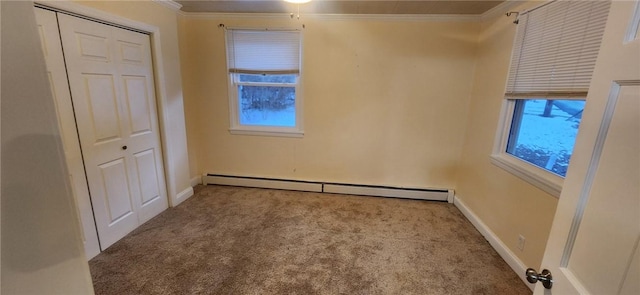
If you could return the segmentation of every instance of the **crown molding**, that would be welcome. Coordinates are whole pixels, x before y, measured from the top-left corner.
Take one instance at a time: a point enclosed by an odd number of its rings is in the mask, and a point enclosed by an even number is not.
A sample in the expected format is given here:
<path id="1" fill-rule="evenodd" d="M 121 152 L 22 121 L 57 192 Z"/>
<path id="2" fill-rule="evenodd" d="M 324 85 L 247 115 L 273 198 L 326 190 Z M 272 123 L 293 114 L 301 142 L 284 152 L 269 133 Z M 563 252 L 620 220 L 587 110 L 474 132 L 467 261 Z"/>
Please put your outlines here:
<path id="1" fill-rule="evenodd" d="M 300 14 L 300 20 L 308 19 L 325 20 L 370 20 L 374 21 L 378 20 L 391 21 L 439 21 L 437 22 L 452 21 L 477 22 L 481 20 L 481 15 L 441 15 L 431 14 L 427 15 L 409 14 Z M 248 18 L 255 19 L 290 19 L 292 14 L 284 13 L 222 13 L 200 12 L 181 12 L 185 17 L 191 19 L 244 19 Z"/>
<path id="2" fill-rule="evenodd" d="M 168 8 L 176 12 L 183 12 L 180 10 L 182 7 L 182 5 L 172 0 L 152 0 L 152 2 Z"/>
<path id="3" fill-rule="evenodd" d="M 286 13 L 227 13 L 205 12 L 182 12 L 183 16 L 190 19 L 237 19 L 235 18 L 245 19 L 249 18 L 254 19 L 287 19 L 291 18 L 290 14 Z"/>
<path id="4" fill-rule="evenodd" d="M 307 17 L 325 20 L 361 20 L 384 21 L 422 21 L 445 22 L 449 21 L 466 22 L 476 22 L 480 21 L 480 15 L 467 15 L 445 14 L 312 14 Z M 305 15 L 300 16 L 304 17 Z"/>

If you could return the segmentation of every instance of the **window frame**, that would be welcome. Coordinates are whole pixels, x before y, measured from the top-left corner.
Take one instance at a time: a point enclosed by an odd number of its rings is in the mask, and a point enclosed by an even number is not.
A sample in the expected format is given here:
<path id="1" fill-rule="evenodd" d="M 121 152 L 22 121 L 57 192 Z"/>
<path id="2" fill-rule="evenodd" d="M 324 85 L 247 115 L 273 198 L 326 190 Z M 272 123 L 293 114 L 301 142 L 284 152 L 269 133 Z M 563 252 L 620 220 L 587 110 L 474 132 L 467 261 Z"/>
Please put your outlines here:
<path id="1" fill-rule="evenodd" d="M 506 97 L 503 101 L 501 112 L 493 149 L 490 157 L 491 163 L 511 173 L 535 186 L 556 197 L 559 197 L 561 192 L 564 181 L 564 177 L 561 176 L 511 154 L 507 152 L 516 106 L 516 101 L 521 100 L 546 99 L 555 100 L 559 99 L 564 100 L 585 100 L 587 97 L 548 97 L 544 98 L 534 97 Z"/>
<path id="2" fill-rule="evenodd" d="M 303 119 L 302 118 L 302 101 L 300 93 L 301 85 L 301 76 L 299 73 L 296 78 L 296 83 L 279 83 L 257 82 L 240 82 L 238 77 L 241 73 L 228 73 L 229 86 L 230 120 L 230 126 L 229 130 L 231 134 L 238 135 L 260 135 L 269 136 L 292 137 L 303 137 L 304 133 L 302 126 Z M 294 127 L 274 126 L 248 125 L 240 124 L 239 115 L 240 107 L 238 85 L 261 86 L 282 86 L 295 88 L 295 110 L 296 124 Z"/>
<path id="3" fill-rule="evenodd" d="M 298 31 L 299 35 L 299 49 L 300 55 L 299 68 L 299 72 L 294 74 L 296 77 L 295 83 L 250 82 L 240 82 L 239 75 L 248 73 L 231 72 L 227 61 L 227 76 L 230 126 L 228 130 L 233 135 L 248 135 L 261 136 L 284 137 L 293 137 L 300 138 L 304 136 L 303 119 L 303 107 L 302 82 L 303 77 L 302 70 L 302 50 L 303 37 L 302 32 L 296 29 L 273 29 L 229 28 L 230 29 L 238 30 L 273 31 Z M 295 87 L 295 126 L 291 127 L 279 126 L 247 125 L 240 124 L 239 112 L 240 110 L 240 100 L 238 88 L 239 85 L 260 86 L 274 86 Z M 267 75 L 281 75 L 290 73 L 263 73 Z M 228 36 L 225 36 L 225 48 L 229 44 Z M 255 74 L 264 74 L 256 72 Z"/>

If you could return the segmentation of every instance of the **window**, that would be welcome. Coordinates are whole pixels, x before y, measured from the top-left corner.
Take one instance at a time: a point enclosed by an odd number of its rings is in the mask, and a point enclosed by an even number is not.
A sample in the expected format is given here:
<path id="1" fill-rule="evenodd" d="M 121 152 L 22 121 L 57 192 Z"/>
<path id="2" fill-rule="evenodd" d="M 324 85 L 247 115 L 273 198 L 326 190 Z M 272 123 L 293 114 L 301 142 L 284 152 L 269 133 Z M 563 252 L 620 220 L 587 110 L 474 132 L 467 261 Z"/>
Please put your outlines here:
<path id="1" fill-rule="evenodd" d="M 228 29 L 226 38 L 227 44 L 227 61 L 229 76 L 230 113 L 231 127 L 229 131 L 233 134 L 243 134 L 299 137 L 303 135 L 302 124 L 302 100 L 299 89 L 301 77 L 300 72 L 300 32 L 290 30 L 260 30 Z"/>
<path id="2" fill-rule="evenodd" d="M 585 100 L 556 100 L 534 99 L 522 99 L 515 101 L 514 112 L 506 147 L 506 153 L 563 177 L 566 173 L 572 152 L 585 103 Z"/>
<path id="3" fill-rule="evenodd" d="M 502 114 L 492 157 L 493 163 L 554 195 L 559 196 L 575 142 L 592 74 L 595 64 L 608 14 L 609 1 L 551 1 L 538 7 L 520 14 L 514 45 Z"/>

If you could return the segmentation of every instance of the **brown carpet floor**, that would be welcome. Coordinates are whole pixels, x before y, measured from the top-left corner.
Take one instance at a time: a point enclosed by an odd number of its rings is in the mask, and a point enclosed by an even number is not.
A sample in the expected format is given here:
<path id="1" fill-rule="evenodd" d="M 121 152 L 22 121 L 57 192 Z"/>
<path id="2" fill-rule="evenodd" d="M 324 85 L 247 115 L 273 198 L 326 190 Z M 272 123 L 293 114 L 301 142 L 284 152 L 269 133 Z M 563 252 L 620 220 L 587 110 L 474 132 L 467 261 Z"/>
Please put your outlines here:
<path id="1" fill-rule="evenodd" d="M 89 262 L 96 294 L 532 294 L 526 286 L 455 207 L 449 203 L 398 199 L 217 186 L 197 186 L 195 195 L 177 207 L 169 209 L 141 226 Z"/>

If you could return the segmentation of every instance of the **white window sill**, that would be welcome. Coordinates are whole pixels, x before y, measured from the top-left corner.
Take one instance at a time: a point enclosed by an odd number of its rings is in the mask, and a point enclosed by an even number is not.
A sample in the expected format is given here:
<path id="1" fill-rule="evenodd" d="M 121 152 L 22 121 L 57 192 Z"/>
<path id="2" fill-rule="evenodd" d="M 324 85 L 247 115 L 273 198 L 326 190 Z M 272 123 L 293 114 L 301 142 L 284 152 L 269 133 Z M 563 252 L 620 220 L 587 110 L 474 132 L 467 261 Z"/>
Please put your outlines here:
<path id="1" fill-rule="evenodd" d="M 302 130 L 292 129 L 286 129 L 263 127 L 265 128 L 259 127 L 254 127 L 250 128 L 242 127 L 237 127 L 235 128 L 230 128 L 229 132 L 234 135 L 244 135 L 261 136 L 284 137 L 302 138 L 304 136 L 304 132 Z"/>
<path id="2" fill-rule="evenodd" d="M 526 181 L 540 189 L 556 197 L 559 197 L 561 192 L 564 180 L 563 178 L 555 174 L 528 163 L 520 159 L 507 154 L 493 154 L 491 157 L 491 162 L 495 165 L 505 170 Z"/>

